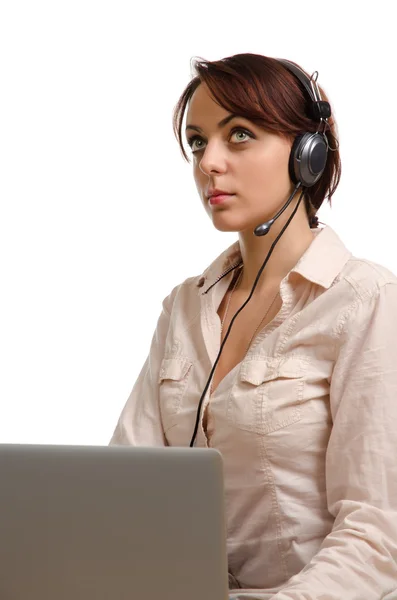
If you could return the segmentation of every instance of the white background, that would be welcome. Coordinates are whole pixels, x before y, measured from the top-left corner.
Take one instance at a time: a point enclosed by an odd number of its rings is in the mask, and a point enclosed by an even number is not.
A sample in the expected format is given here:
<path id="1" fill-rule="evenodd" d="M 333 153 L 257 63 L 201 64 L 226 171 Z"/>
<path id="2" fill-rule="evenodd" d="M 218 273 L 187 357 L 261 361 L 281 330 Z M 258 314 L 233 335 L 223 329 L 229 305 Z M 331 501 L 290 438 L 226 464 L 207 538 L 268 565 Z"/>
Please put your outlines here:
<path id="1" fill-rule="evenodd" d="M 196 55 L 212 61 L 235 53 L 252 52 L 294 60 L 309 72 L 319 70 L 319 82 L 329 95 L 339 127 L 343 173 L 331 212 L 327 206 L 319 212 L 320 219 L 333 227 L 353 253 L 378 262 L 397 272 L 397 242 L 393 218 L 395 210 L 395 66 L 396 53 L 393 2 L 272 2 L 258 1 L 138 2 L 110 0 L 0 1 L 0 274 L 1 296 L 0 325 L 0 442 L 107 444 L 121 410 L 146 357 L 163 298 L 186 277 L 199 274 L 236 236 L 215 231 L 200 204 L 189 164 L 183 160 L 172 131 L 172 110 L 190 77 L 190 59 Z"/>

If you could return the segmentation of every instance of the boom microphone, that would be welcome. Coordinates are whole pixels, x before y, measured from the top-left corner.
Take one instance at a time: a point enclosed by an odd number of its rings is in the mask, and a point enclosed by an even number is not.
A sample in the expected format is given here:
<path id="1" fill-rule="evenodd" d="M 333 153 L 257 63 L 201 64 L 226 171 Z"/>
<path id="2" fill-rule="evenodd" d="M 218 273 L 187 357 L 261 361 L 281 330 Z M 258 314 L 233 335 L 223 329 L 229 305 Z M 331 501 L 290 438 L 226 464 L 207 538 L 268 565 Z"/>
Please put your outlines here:
<path id="1" fill-rule="evenodd" d="M 255 228 L 254 233 L 257 236 L 264 236 L 269 232 L 271 227 L 274 223 L 281 215 L 289 205 L 294 197 L 296 192 L 302 184 L 299 181 L 294 190 L 290 196 L 287 201 L 277 214 L 271 219 L 263 224 L 259 225 Z"/>

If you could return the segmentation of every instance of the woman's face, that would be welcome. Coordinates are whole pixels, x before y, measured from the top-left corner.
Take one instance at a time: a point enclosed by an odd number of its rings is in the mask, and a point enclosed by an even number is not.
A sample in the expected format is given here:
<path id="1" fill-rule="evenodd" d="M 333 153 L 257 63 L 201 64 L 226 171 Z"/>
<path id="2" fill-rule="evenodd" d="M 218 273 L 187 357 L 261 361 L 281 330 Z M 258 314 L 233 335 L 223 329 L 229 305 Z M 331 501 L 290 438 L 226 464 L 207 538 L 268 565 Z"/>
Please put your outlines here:
<path id="1" fill-rule="evenodd" d="M 291 143 L 279 136 L 265 131 L 245 118 L 235 117 L 220 125 L 221 121 L 232 116 L 229 112 L 214 101 L 206 85 L 201 83 L 191 98 L 186 119 L 186 136 L 193 153 L 194 178 L 201 199 L 216 228 L 221 231 L 237 231 L 252 230 L 259 224 L 273 217 L 286 201 L 294 187 L 289 177 L 288 166 Z M 210 188 L 217 188 L 232 194 L 224 199 L 211 202 L 208 197 Z"/>

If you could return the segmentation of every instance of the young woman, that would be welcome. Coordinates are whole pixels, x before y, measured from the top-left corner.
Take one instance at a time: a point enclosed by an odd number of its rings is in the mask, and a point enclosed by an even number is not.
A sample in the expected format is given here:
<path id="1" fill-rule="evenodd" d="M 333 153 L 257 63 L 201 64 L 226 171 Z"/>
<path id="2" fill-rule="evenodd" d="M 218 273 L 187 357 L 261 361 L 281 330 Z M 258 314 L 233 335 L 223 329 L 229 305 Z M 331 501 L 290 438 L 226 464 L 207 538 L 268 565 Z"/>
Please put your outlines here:
<path id="1" fill-rule="evenodd" d="M 327 196 L 330 201 L 340 179 L 340 162 L 335 124 L 326 96 L 315 80 L 293 63 L 253 54 L 240 54 L 217 61 L 195 61 L 196 73 L 175 107 L 174 130 L 184 155 L 182 123 L 187 108 L 185 137 L 192 153 L 194 177 L 200 199 L 218 231 L 236 231 L 239 239 L 200 274 L 176 286 L 164 301 L 147 359 L 118 422 L 111 444 L 217 447 L 224 459 L 230 595 L 236 599 L 285 600 L 380 600 L 397 589 L 397 362 L 394 354 L 397 335 L 397 278 L 384 267 L 353 256 L 330 226 L 319 228 L 316 213 Z"/>

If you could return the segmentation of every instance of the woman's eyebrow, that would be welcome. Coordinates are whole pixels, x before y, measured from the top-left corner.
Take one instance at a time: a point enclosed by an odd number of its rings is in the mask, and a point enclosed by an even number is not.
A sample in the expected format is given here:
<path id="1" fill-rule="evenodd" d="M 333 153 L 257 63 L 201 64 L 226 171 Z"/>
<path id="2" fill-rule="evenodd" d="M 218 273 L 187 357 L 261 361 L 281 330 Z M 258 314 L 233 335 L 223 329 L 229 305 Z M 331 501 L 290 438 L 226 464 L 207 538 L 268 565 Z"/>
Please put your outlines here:
<path id="1" fill-rule="evenodd" d="M 217 125 L 219 129 L 223 127 L 230 121 L 235 118 L 244 118 L 240 115 L 232 113 L 220 121 Z M 202 129 L 196 125 L 190 124 L 186 126 L 186 132 L 189 128 L 190 129 L 198 131 L 202 131 Z"/>

